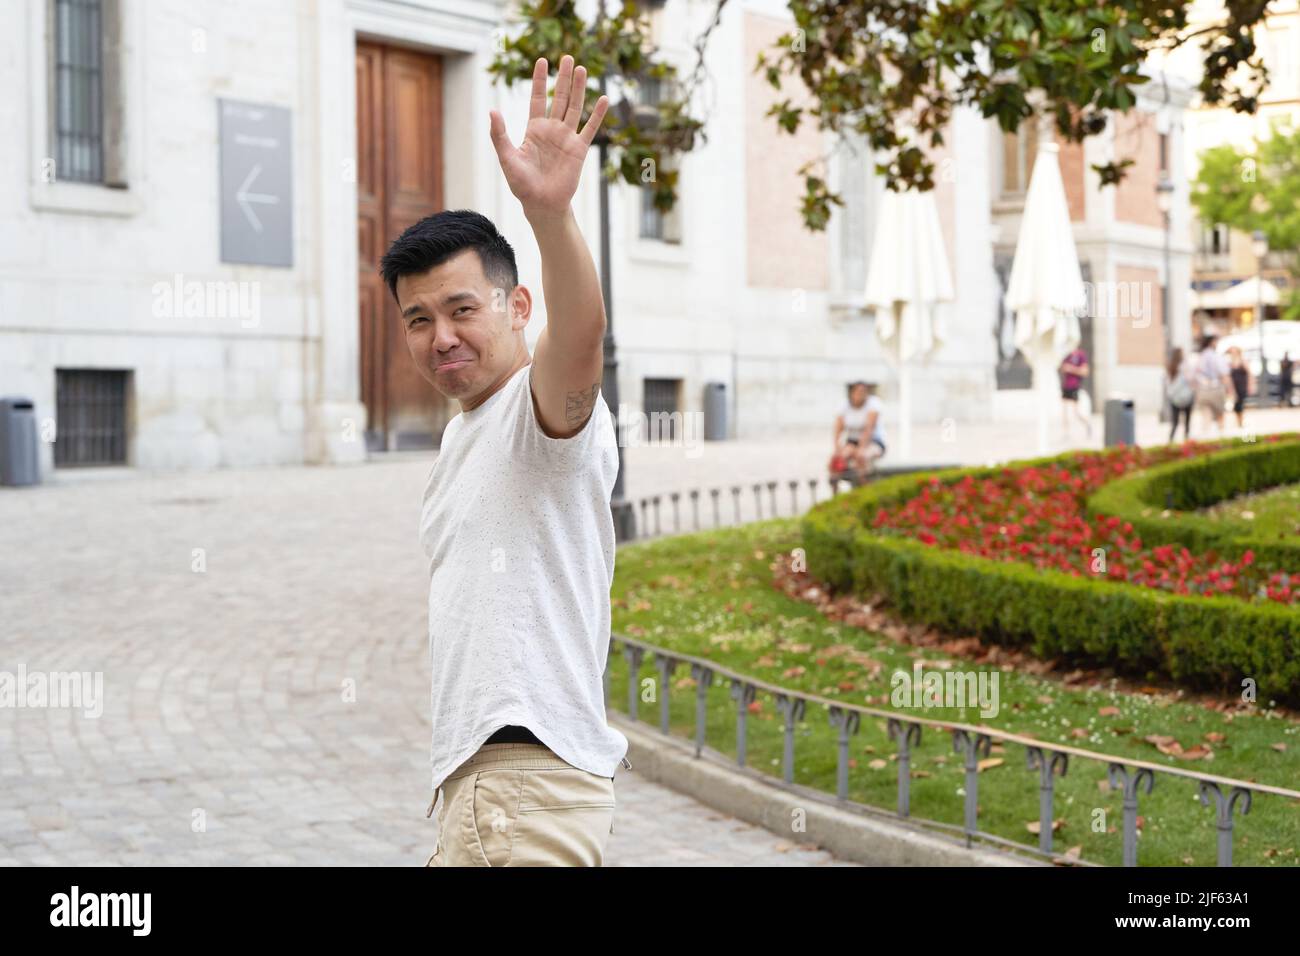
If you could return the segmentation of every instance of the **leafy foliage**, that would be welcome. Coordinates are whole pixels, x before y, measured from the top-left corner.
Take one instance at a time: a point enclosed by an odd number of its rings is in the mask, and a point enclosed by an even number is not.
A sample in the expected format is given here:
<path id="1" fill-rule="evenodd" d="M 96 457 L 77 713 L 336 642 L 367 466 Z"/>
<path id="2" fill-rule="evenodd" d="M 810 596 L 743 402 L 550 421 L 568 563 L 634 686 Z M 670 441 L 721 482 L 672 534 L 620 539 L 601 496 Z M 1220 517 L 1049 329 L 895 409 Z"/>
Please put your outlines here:
<path id="1" fill-rule="evenodd" d="M 1261 569 L 1291 574 L 1300 571 L 1300 542 L 1272 538 L 1262 533 L 1243 532 L 1236 524 L 1222 523 L 1196 511 L 1237 496 L 1300 481 L 1300 436 L 1289 434 L 1271 437 L 1271 441 L 1249 444 L 1213 455 L 1161 465 L 1108 483 L 1088 499 L 1088 514 L 1114 516 L 1130 523 L 1144 541 L 1182 546 L 1195 551 L 1213 550 L 1232 560 L 1250 550 Z"/>
<path id="2" fill-rule="evenodd" d="M 1250 148 L 1244 150 L 1228 144 L 1211 148 L 1201 153 L 1198 177 L 1193 185 L 1192 201 L 1202 221 L 1224 225 L 1246 232 L 1263 230 L 1271 250 L 1290 252 L 1292 277 L 1300 281 L 1297 253 L 1300 249 L 1300 130 L 1275 129 L 1266 140 L 1256 139 Z M 1293 294 L 1287 312 L 1289 318 L 1300 319 L 1300 295 Z"/>
<path id="3" fill-rule="evenodd" d="M 759 56 L 755 69 L 778 91 L 795 79 L 811 94 L 812 106 L 798 106 L 787 96 L 768 111 L 778 128 L 793 135 L 806 119 L 838 137 L 861 136 L 880 159 L 877 167 L 891 189 L 932 189 L 934 168 L 923 147 L 942 145 L 944 130 L 958 106 L 972 105 L 1010 132 L 1035 115 L 1049 116 L 1064 139 L 1077 143 L 1104 130 L 1109 112 L 1133 109 L 1147 53 L 1198 41 L 1205 59 L 1200 91 L 1204 102 L 1253 113 L 1267 73 L 1257 55 L 1252 31 L 1264 18 L 1267 0 L 1226 0 L 1221 20 L 1199 29 L 1188 29 L 1187 3 L 1158 0 L 936 0 L 930 3 L 877 0 L 787 0 L 795 27 Z M 625 0 L 617 11 L 590 24 L 577 14 L 572 0 L 527 0 L 521 4 L 522 34 L 505 42 L 490 70 L 508 83 L 528 78 L 539 55 L 554 63 L 570 52 L 596 76 L 677 81 L 675 68 L 656 59 L 642 8 L 633 0 Z M 647 167 L 652 170 L 656 206 L 667 210 L 675 200 L 676 175 L 663 164 L 666 154 L 688 151 L 705 135 L 692 103 L 711 26 L 696 44 L 700 62 L 686 84 L 672 82 L 654 107 L 655 121 L 638 120 L 632 102 L 625 100 L 610 113 L 608 143 L 614 158 L 606 174 L 644 185 Z M 841 202 L 813 163 L 803 168 L 804 190 L 798 195 L 804 222 L 811 230 L 825 229 L 833 205 Z M 1123 162 L 1094 167 L 1105 185 L 1123 177 Z M 712 25 L 717 23 L 728 0 L 717 0 Z"/>
<path id="4" fill-rule="evenodd" d="M 675 67 L 655 59 L 646 16 L 635 0 L 626 0 L 615 13 L 590 24 L 577 14 L 573 0 L 539 0 L 521 3 L 519 13 L 527 25 L 519 37 L 504 38 L 497 56 L 488 68 L 497 81 L 511 83 L 530 80 L 536 59 L 544 56 L 554 71 L 565 53 L 587 67 L 590 79 L 619 78 L 630 88 L 643 85 L 667 91 L 653 106 L 640 106 L 627 96 L 615 101 L 595 142 L 608 148 L 612 160 L 604 175 L 653 188 L 655 207 L 667 212 L 675 203 L 678 174 L 663 161 L 668 155 L 690 151 L 703 135 L 703 123 L 690 115 L 685 97 L 671 93 L 682 85 Z M 584 109 L 583 124 L 589 112 Z"/>

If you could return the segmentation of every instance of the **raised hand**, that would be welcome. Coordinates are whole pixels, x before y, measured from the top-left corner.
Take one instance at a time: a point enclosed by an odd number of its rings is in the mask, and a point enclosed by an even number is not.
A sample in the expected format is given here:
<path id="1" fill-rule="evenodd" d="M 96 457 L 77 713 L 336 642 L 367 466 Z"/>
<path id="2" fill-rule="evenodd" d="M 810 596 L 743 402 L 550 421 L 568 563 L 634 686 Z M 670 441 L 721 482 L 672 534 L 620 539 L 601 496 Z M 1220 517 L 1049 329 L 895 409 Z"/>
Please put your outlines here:
<path id="1" fill-rule="evenodd" d="M 574 67 L 573 57 L 566 55 L 561 58 L 555 91 L 549 114 L 546 109 L 547 60 L 539 57 L 534 68 L 529 117 L 523 141 L 516 148 L 510 140 L 500 111 L 490 110 L 491 138 L 508 185 L 528 216 L 560 215 L 567 212 L 578 185 L 585 156 L 608 109 L 608 97 L 602 95 L 596 103 L 586 124 L 578 130 L 585 100 L 587 72 L 584 66 Z"/>

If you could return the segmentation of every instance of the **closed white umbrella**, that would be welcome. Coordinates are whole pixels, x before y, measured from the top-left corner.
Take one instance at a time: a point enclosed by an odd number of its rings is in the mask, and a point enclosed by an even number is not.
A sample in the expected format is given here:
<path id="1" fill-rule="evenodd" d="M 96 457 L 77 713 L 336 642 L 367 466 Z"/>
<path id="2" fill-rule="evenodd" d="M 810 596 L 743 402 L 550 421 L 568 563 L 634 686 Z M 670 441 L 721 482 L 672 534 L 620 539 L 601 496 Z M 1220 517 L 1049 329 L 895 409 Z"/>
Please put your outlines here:
<path id="1" fill-rule="evenodd" d="M 1061 358 L 1081 341 L 1078 313 L 1086 300 L 1055 143 L 1040 141 L 1023 212 L 1013 263 L 1005 296 L 1006 306 L 1015 314 L 1015 341 L 1033 367 L 1035 387 L 1038 392 L 1038 445 L 1040 454 L 1048 451 L 1047 432 L 1048 409 L 1054 406 L 1056 372 Z"/>
<path id="2" fill-rule="evenodd" d="M 899 457 L 905 461 L 911 457 L 911 363 L 926 360 L 942 343 L 946 332 L 941 314 L 942 304 L 953 301 L 953 286 L 935 201 L 932 192 L 897 192 L 885 189 L 875 227 L 865 294 L 866 304 L 875 310 L 877 337 L 887 358 L 898 368 L 899 400 Z"/>

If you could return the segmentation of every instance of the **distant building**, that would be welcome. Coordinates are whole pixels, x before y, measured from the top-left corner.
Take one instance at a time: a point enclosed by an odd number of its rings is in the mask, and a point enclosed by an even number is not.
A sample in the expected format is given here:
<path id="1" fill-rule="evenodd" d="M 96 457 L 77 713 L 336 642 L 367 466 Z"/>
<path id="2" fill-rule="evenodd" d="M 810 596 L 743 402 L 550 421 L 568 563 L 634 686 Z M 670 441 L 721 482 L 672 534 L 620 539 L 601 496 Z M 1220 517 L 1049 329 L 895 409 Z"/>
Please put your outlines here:
<path id="1" fill-rule="evenodd" d="M 1197 174 L 1201 152 L 1224 143 L 1248 149 L 1254 139 L 1268 139 L 1276 127 L 1300 128 L 1300 4 L 1295 0 L 1272 0 L 1263 24 L 1254 32 L 1258 54 L 1269 71 L 1269 82 L 1253 115 L 1197 103 L 1187 113 L 1186 159 L 1190 178 Z M 1288 259 L 1294 252 L 1271 250 L 1260 264 L 1254 252 L 1251 235 L 1221 224 L 1200 222 L 1193 214 L 1189 232 L 1195 247 L 1192 278 L 1195 326 L 1224 332 L 1255 327 L 1260 292 L 1254 278 L 1259 274 L 1282 293 L 1293 285 Z M 1193 44 L 1175 52 L 1168 60 L 1168 68 L 1194 84 L 1199 81 L 1202 63 L 1200 49 Z M 1226 14 L 1222 0 L 1197 0 L 1188 7 L 1189 31 L 1222 18 Z M 1265 306 L 1266 318 L 1278 318 L 1277 306 Z"/>
<path id="2" fill-rule="evenodd" d="M 310 4 L 228 0 L 20 0 L 0 11 L 0 84 L 25 93 L 2 100 L 8 135 L 0 150 L 0 393 L 32 397 L 44 430 L 43 469 L 115 463 L 163 469 L 363 460 L 372 451 L 433 447 L 456 409 L 417 377 L 409 362 L 393 305 L 375 270 L 386 245 L 410 222 L 440 208 L 472 207 L 493 218 L 517 246 L 522 282 L 540 292 L 540 261 L 526 224 L 500 174 L 487 133 L 487 110 L 500 107 L 517 138 L 526 114 L 527 89 L 492 85 L 487 70 L 503 26 L 504 0 L 318 0 Z M 709 382 L 724 385 L 730 437 L 829 429 L 851 378 L 877 379 L 892 421 L 894 382 L 861 304 L 881 185 L 866 154 L 836 153 L 829 175 L 847 200 L 824 232 L 808 233 L 800 220 L 798 166 L 830 145 L 809 125 L 788 137 L 764 114 L 775 94 L 752 68 L 757 54 L 791 26 L 781 0 L 730 3 L 709 44 L 704 101 L 709 141 L 682 159 L 680 202 L 670 214 L 656 212 L 639 186 L 611 187 L 613 307 L 621 401 L 632 411 L 700 413 Z M 1123 390 L 1154 407 L 1165 333 L 1160 291 L 1169 284 L 1172 337 L 1185 342 L 1189 258 L 1181 110 L 1187 95 L 1172 87 L 1168 103 L 1154 89 L 1096 140 L 1060 153 L 1080 258 L 1095 293 L 1085 343 L 1093 357 L 1093 395 Z M 948 343 L 914 375 L 916 422 L 1029 419 L 1034 413 L 1028 370 L 1010 347 L 1000 298 L 1033 159 L 1032 137 L 1007 136 L 968 109 L 955 118 L 937 160 L 937 197 L 956 289 Z M 663 56 L 688 71 L 712 6 L 672 0 L 652 13 Z M 1169 280 L 1155 186 L 1163 161 L 1176 184 Z M 594 155 L 574 209 L 594 250 L 600 236 Z M 1087 164 L 1112 156 L 1137 160 L 1124 185 L 1101 190 Z M 540 294 L 529 343 L 546 322 Z"/>
<path id="3" fill-rule="evenodd" d="M 1187 83 L 1157 75 L 1139 89 L 1136 106 L 1126 114 L 1112 114 L 1105 130 L 1081 144 L 1065 142 L 1051 130 L 1059 146 L 1059 161 L 1083 277 L 1088 291 L 1088 309 L 1081 317 L 1082 347 L 1090 356 L 1091 374 L 1086 384 L 1096 408 L 1112 393 L 1134 397 L 1142 409 L 1159 407 L 1166 344 L 1187 346 L 1191 336 L 1189 295 L 1190 248 L 1185 239 L 1189 214 L 1188 187 L 1182 143 L 1182 117 L 1191 94 Z M 992 129 L 992 217 L 997 229 L 995 268 L 1002 284 L 1009 275 L 1040 130 L 1026 127 L 1011 135 Z M 1010 390 L 1026 381 L 1030 371 L 1010 343 L 1011 316 L 1004 312 L 997 378 L 1005 402 L 1036 400 Z M 1119 185 L 1102 187 L 1093 165 L 1131 160 Z M 1169 189 L 1168 220 L 1160 207 L 1159 186 L 1163 180 Z"/>

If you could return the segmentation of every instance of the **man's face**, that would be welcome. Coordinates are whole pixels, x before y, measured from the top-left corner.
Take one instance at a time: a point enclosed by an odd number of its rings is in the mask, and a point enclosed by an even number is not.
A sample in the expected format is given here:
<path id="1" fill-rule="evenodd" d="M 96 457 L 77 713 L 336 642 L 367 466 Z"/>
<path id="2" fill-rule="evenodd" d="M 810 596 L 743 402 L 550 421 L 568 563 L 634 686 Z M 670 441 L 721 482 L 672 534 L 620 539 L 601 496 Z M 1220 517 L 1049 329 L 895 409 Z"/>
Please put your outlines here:
<path id="1" fill-rule="evenodd" d="M 400 277 L 395 285 L 408 349 L 419 373 L 447 398 L 468 400 L 494 385 L 511 366 L 517 355 L 518 333 L 528 323 L 531 301 L 528 292 L 521 285 L 510 291 L 496 286 L 484 273 L 477 251 L 468 248 L 425 273 Z"/>

